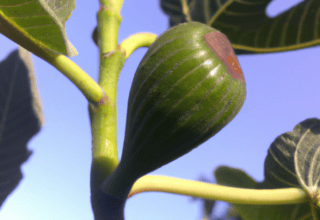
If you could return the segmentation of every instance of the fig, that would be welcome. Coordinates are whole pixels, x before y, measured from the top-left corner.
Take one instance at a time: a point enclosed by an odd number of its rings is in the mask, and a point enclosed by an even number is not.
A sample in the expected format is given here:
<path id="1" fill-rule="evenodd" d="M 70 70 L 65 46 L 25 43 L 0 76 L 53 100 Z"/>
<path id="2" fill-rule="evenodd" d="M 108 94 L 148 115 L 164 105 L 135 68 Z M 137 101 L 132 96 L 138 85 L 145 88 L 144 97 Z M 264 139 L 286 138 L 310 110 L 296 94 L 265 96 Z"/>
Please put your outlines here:
<path id="1" fill-rule="evenodd" d="M 161 35 L 157 39 L 150 47 L 137 68 L 129 95 L 125 138 L 121 160 L 111 179 L 104 183 L 114 185 L 126 182 L 132 184 L 135 180 L 191 151 L 217 133 L 233 119 L 242 107 L 246 96 L 246 85 L 239 62 L 227 37 L 216 29 L 198 22 L 188 22 L 173 27 Z M 113 195 L 120 197 L 125 197 L 130 187 L 122 192 L 112 187 Z"/>

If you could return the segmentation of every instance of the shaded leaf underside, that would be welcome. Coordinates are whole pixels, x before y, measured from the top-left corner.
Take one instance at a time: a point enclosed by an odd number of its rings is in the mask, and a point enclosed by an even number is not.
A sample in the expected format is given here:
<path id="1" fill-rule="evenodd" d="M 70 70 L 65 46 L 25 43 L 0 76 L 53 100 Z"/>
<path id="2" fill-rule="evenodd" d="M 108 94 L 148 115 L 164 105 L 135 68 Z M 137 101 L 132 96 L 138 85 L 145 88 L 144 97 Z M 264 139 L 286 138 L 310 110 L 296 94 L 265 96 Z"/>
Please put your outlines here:
<path id="1" fill-rule="evenodd" d="M 14 190 L 22 179 L 21 166 L 31 155 L 31 151 L 27 149 L 27 143 L 34 135 L 38 133 L 44 122 L 42 111 L 41 102 L 38 94 L 32 65 L 31 54 L 22 48 L 13 52 L 3 61 L 0 64 L 0 207 L 11 192 Z"/>
<path id="2" fill-rule="evenodd" d="M 266 9 L 271 0 L 190 0 L 185 0 L 185 7 L 183 7 L 184 0 L 161 0 L 161 5 L 162 9 L 170 18 L 170 27 L 187 21 L 186 17 L 190 17 L 192 21 L 196 21 L 207 24 L 220 31 L 226 35 L 231 43 L 237 54 L 266 53 L 293 50 L 314 46 L 320 44 L 320 1 L 310 0 L 306 0 L 273 18 L 267 16 Z"/>
<path id="3" fill-rule="evenodd" d="M 296 146 L 297 144 L 297 149 L 295 152 L 294 158 L 295 170 L 296 170 L 298 179 L 303 189 L 308 192 L 311 197 L 315 193 L 318 191 L 320 184 L 319 185 L 320 171 L 320 120 L 316 119 L 310 119 L 303 122 L 296 126 L 292 133 L 297 137 Z"/>
<path id="4" fill-rule="evenodd" d="M 320 153 L 320 120 L 316 118 L 310 118 L 312 119 L 307 119 L 295 126 L 292 132 L 285 133 L 276 138 L 269 148 L 265 163 L 265 180 L 262 184 L 263 187 L 270 188 L 298 187 L 304 189 L 310 196 L 316 192 L 319 188 L 319 183 L 320 173 L 319 169 Z"/>

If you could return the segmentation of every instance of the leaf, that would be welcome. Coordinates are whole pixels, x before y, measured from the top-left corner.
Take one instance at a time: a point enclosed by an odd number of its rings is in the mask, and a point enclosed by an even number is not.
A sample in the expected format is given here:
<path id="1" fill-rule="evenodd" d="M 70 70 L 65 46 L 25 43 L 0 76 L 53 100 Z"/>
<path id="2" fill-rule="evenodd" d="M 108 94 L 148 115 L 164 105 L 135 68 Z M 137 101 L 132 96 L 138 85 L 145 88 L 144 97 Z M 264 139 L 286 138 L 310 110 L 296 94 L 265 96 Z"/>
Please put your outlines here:
<path id="1" fill-rule="evenodd" d="M 311 198 L 315 200 L 320 186 L 319 182 L 320 176 L 319 170 L 320 152 L 320 120 L 316 118 L 311 118 L 303 121 L 294 127 L 293 131 L 285 133 L 276 138 L 269 148 L 267 157 L 265 161 L 265 180 L 259 184 L 261 188 L 274 188 L 295 187 L 302 188 L 309 196 Z M 319 219 L 320 216 L 320 210 L 318 207 L 316 211 Z"/>
<path id="2" fill-rule="evenodd" d="M 308 119 L 298 124 L 293 131 L 281 135 L 274 141 L 269 149 L 265 164 L 265 173 L 266 179 L 263 184 L 266 186 L 271 185 L 279 187 L 298 187 L 304 189 L 308 193 L 311 198 L 315 196 L 316 192 L 320 189 L 320 185 L 319 181 L 320 177 L 320 120 L 315 118 Z"/>
<path id="3" fill-rule="evenodd" d="M 0 32 L 10 39 L 37 55 L 45 48 L 67 55 L 71 57 L 77 55 L 77 52 L 67 38 L 65 28 L 65 23 L 70 16 L 75 6 L 75 0 L 39 0 L 35 1 L 25 0 L 2 0 L 0 4 Z"/>
<path id="4" fill-rule="evenodd" d="M 296 148 L 296 138 L 292 132 L 287 132 L 277 137 L 268 150 L 268 154 L 266 158 L 264 167 L 265 167 L 264 171 L 265 175 L 265 180 L 262 185 L 266 188 L 281 188 L 294 187 L 301 188 L 301 187 L 298 181 L 295 169 L 294 160 L 294 155 Z"/>
<path id="5" fill-rule="evenodd" d="M 320 36 L 317 31 L 319 26 L 317 20 L 320 7 L 320 1 L 306 0 L 273 18 L 267 16 L 266 9 L 271 0 L 248 0 L 244 1 L 226 0 L 161 0 L 161 8 L 170 18 L 170 27 L 174 26 L 180 23 L 187 22 L 186 17 L 190 17 L 192 21 L 198 21 L 209 25 L 226 35 L 234 48 L 237 55 L 241 54 L 264 53 L 294 50 L 318 45 L 320 41 Z M 186 2 L 184 8 L 182 2 Z"/>
<path id="6" fill-rule="evenodd" d="M 293 132 L 294 136 L 298 136 L 299 138 L 297 141 L 297 147 L 294 158 L 295 163 L 295 167 L 298 177 L 298 179 L 302 186 L 304 190 L 308 191 L 311 196 L 319 190 L 320 182 L 319 184 L 320 176 L 320 124 L 320 120 L 316 119 L 309 119 L 296 126 Z"/>
<path id="7" fill-rule="evenodd" d="M 224 185 L 246 188 L 267 189 L 295 187 L 304 189 L 309 196 L 314 199 L 319 189 L 320 169 L 320 152 L 320 120 L 315 118 L 307 119 L 296 125 L 292 132 L 287 132 L 277 137 L 270 147 L 265 162 L 265 179 L 262 183 L 253 184 L 254 180 L 242 171 L 227 167 L 219 167 L 215 172 L 215 177 L 218 183 Z M 310 202 L 294 205 L 264 205 L 260 206 L 256 205 L 246 205 L 234 204 L 243 219 L 256 219 L 260 220 L 275 219 L 283 220 L 288 219 L 312 219 Z M 320 217 L 320 210 L 318 207 L 315 212 L 318 218 Z"/>
<path id="8" fill-rule="evenodd" d="M 224 185 L 230 186 L 235 185 L 238 187 L 243 188 L 256 188 L 257 184 L 255 180 L 248 175 L 243 171 L 239 169 L 235 169 L 227 166 L 220 166 L 214 171 L 214 175 L 216 179 L 219 184 Z"/>
<path id="9" fill-rule="evenodd" d="M 299 220 L 303 219 L 306 220 L 312 220 L 311 212 L 309 203 L 302 203 L 304 204 L 284 205 L 252 205 L 232 204 L 236 208 L 242 219 L 247 220 Z M 251 188 L 255 189 L 260 188 L 258 183 L 243 171 L 238 169 L 230 168 L 232 167 L 220 166 L 215 171 L 215 177 L 218 184 L 235 187 L 244 188 Z"/>
<path id="10" fill-rule="evenodd" d="M 0 207 L 11 192 L 17 187 L 22 178 L 22 174 L 20 168 L 22 164 L 28 159 L 32 152 L 27 149 L 27 143 L 34 135 L 38 133 L 44 122 L 40 97 L 39 97 L 30 53 L 21 47 L 10 54 L 5 60 L 0 63 Z"/>

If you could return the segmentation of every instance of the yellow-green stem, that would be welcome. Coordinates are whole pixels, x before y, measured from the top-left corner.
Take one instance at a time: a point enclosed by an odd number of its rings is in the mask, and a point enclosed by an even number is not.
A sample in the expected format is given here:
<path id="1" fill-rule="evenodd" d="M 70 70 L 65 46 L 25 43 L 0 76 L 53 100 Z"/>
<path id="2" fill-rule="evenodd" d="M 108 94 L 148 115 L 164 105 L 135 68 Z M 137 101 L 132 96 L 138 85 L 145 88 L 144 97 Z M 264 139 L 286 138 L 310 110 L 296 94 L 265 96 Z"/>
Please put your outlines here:
<path id="1" fill-rule="evenodd" d="M 301 189 L 296 188 L 276 189 L 261 190 L 253 189 L 247 189 L 223 186 L 196 181 L 186 180 L 172 177 L 151 175 L 147 175 L 142 177 L 135 182 L 129 194 L 128 198 L 138 193 L 152 191 L 164 192 L 189 196 L 212 200 L 219 200 L 231 203 L 268 205 L 283 204 L 294 204 L 307 202 L 309 199 L 306 193 Z"/>
<path id="2" fill-rule="evenodd" d="M 100 66 L 100 72 L 102 77 L 99 78 L 99 83 L 105 91 L 105 98 L 101 104 L 96 107 L 91 105 L 90 109 L 91 118 L 92 140 L 92 152 L 93 158 L 91 172 L 91 186 L 93 191 L 100 186 L 104 179 L 106 179 L 114 170 L 118 166 L 117 147 L 117 108 L 116 104 L 117 90 L 117 86 L 119 73 L 123 66 L 125 59 L 123 55 L 120 51 L 113 52 L 108 59 L 102 58 L 102 62 Z"/>
<path id="3" fill-rule="evenodd" d="M 97 106 L 91 105 L 89 106 L 92 135 L 92 157 L 93 155 L 91 170 L 91 193 L 93 193 L 110 174 L 114 171 L 118 164 L 117 149 L 117 110 L 116 101 L 117 87 L 119 74 L 124 64 L 125 60 L 124 54 L 117 49 L 117 42 L 118 32 L 121 21 L 120 12 L 123 0 L 100 0 L 100 8 L 97 14 L 98 26 L 98 39 L 100 58 L 99 84 L 103 89 L 105 93 L 104 99 Z"/>
<path id="4" fill-rule="evenodd" d="M 156 40 L 157 36 L 156 34 L 148 33 L 136 33 L 138 34 L 131 35 L 120 44 L 120 48 L 123 53 L 125 53 L 125 57 L 127 58 L 137 49 L 141 47 L 148 47 Z"/>

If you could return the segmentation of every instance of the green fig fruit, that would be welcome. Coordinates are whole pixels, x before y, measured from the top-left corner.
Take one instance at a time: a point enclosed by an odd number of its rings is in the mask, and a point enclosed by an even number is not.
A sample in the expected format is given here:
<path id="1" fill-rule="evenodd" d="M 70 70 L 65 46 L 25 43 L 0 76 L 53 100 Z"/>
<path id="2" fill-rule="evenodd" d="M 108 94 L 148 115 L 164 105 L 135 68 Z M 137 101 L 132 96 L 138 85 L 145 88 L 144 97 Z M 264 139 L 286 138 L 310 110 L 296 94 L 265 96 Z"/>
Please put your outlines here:
<path id="1" fill-rule="evenodd" d="M 246 84 L 238 60 L 227 37 L 220 32 L 204 24 L 196 22 L 187 22 L 171 28 L 160 36 L 150 47 L 138 67 L 134 77 L 129 96 L 125 138 L 121 161 L 115 175 L 123 175 L 132 182 L 144 175 L 170 162 L 187 153 L 217 133 L 233 119 L 242 107 L 246 94 Z"/>

